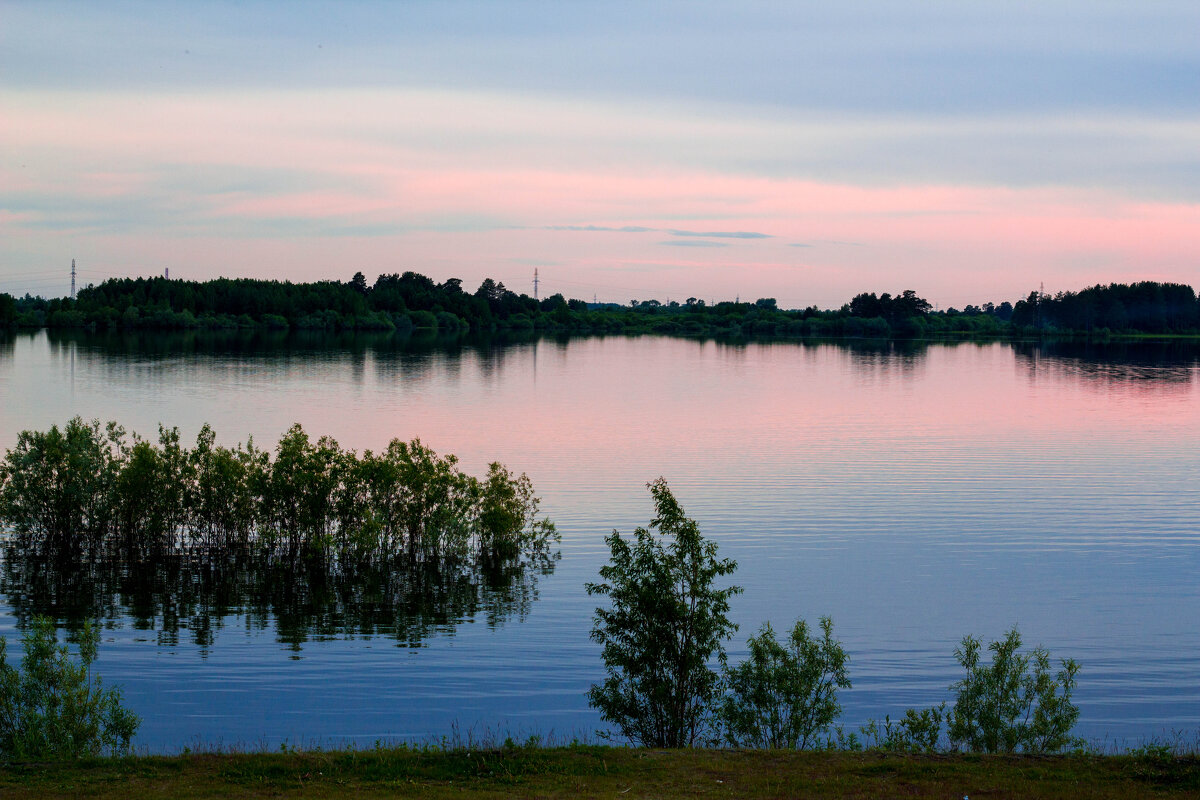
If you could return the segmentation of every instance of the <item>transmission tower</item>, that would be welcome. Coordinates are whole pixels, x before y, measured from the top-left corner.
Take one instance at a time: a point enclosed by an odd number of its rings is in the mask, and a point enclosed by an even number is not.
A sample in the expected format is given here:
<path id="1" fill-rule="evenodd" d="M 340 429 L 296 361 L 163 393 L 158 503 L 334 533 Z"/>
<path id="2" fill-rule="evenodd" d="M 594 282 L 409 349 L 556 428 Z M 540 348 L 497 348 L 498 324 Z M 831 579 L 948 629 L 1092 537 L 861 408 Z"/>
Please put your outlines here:
<path id="1" fill-rule="evenodd" d="M 538 270 L 539 269 L 535 268 L 535 272 L 533 280 L 534 294 L 534 299 L 537 300 L 538 298 L 538 289 L 539 283 Z"/>
<path id="2" fill-rule="evenodd" d="M 71 299 L 74 300 L 76 295 L 76 267 L 75 260 L 72 258 L 71 271 L 71 282 L 70 291 Z"/>

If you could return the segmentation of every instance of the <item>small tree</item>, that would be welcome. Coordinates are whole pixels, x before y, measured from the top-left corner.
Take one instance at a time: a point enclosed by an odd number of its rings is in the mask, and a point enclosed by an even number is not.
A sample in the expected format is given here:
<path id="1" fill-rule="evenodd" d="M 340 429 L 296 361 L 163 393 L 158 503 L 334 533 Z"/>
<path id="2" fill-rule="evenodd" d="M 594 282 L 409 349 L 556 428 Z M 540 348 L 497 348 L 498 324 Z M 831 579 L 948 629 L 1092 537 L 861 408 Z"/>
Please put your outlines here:
<path id="1" fill-rule="evenodd" d="M 0 756 L 23 759 L 71 758 L 127 751 L 140 722 L 139 718 L 121 705 L 120 689 L 103 689 L 98 678 L 92 679 L 90 667 L 96 656 L 100 634 L 89 624 L 85 625 L 79 640 L 79 663 L 72 662 L 67 646 L 58 646 L 54 624 L 49 619 L 37 618 L 24 638 L 24 657 L 19 671 L 6 662 L 6 640 L 0 637 Z"/>
<path id="2" fill-rule="evenodd" d="M 802 749 L 812 746 L 842 711 L 836 697 L 837 689 L 851 687 L 847 671 L 848 657 L 840 643 L 833 638 L 831 618 L 823 617 L 820 622 L 822 634 L 820 639 L 812 638 L 805 620 L 797 621 L 785 646 L 778 641 L 769 623 L 764 623 L 757 636 L 748 639 L 749 657 L 726 672 L 727 693 L 719 708 L 727 742 L 733 746 Z"/>
<path id="3" fill-rule="evenodd" d="M 642 745 L 658 747 L 688 747 L 697 745 L 719 693 L 719 679 L 710 662 L 725 663 L 724 642 L 737 628 L 728 618 L 729 599 L 740 587 L 715 588 L 714 580 L 736 570 L 735 561 L 717 559 L 717 544 L 703 538 L 696 523 L 686 516 L 662 477 L 648 485 L 657 512 L 650 525 L 664 536 L 661 540 L 645 528 L 637 527 L 632 542 L 615 531 L 605 539 L 611 550 L 611 562 L 599 570 L 603 583 L 587 583 L 588 594 L 609 596 L 612 608 L 597 608 L 591 637 L 600 644 L 608 678 L 588 691 L 590 705 L 599 709 L 603 719 L 616 725 L 623 736 Z"/>
<path id="4" fill-rule="evenodd" d="M 978 752 L 1015 752 L 1038 753 L 1057 752 L 1077 741 L 1069 734 L 1080 712 L 1070 700 L 1079 666 L 1073 659 L 1060 660 L 1061 668 L 1052 676 L 1049 652 L 1040 646 L 1028 653 L 1020 653 L 1022 640 L 1015 626 L 1002 641 L 991 642 L 987 648 L 994 654 L 991 664 L 980 664 L 981 641 L 973 636 L 966 636 L 954 654 L 967 675 L 950 687 L 958 693 L 947 724 L 951 747 Z"/>

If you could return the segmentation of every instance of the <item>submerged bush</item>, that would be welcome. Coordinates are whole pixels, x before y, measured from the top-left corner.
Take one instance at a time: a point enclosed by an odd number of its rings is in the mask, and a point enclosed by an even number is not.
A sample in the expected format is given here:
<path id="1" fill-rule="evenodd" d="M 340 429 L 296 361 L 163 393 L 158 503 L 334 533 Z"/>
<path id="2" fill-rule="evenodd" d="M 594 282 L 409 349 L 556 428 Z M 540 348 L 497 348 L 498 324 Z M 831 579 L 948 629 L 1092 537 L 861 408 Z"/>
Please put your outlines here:
<path id="1" fill-rule="evenodd" d="M 557 537 L 553 524 L 538 515 L 539 502 L 526 475 L 515 475 L 500 464 L 492 464 L 483 481 L 461 472 L 453 455 L 439 456 L 419 441 L 394 441 L 381 453 L 346 451 L 328 436 L 313 440 L 296 424 L 281 437 L 273 454 L 256 449 L 251 441 L 232 449 L 217 446 L 210 426 L 203 426 L 192 451 L 182 446 L 177 429 L 160 428 L 157 444 L 126 433 L 112 422 L 106 428 L 74 418 L 61 432 L 53 426 L 48 433 L 22 432 L 0 466 L 0 524 L 8 524 L 32 544 L 73 555 L 118 545 L 127 554 L 163 554 L 198 548 L 222 552 L 251 552 L 276 558 L 348 564 L 402 558 L 425 561 L 477 559 L 488 563 L 546 550 Z"/>
<path id="2" fill-rule="evenodd" d="M 218 445 L 211 427 L 203 426 L 192 449 L 182 445 L 176 429 L 160 429 L 157 441 L 127 435 L 119 427 L 74 419 L 62 430 L 21 433 L 17 446 L 0 463 L 0 527 L 12 530 L 0 538 L 0 589 L 25 619 L 42 613 L 76 619 L 112 615 L 118 602 L 145 627 L 160 628 L 165 642 L 185 628 L 199 644 L 212 643 L 209 615 L 240 608 L 261 624 L 272 618 L 290 645 L 333 631 L 385 631 L 403 641 L 416 642 L 463 619 L 481 615 L 490 626 L 526 613 L 537 596 L 537 578 L 551 573 L 558 558 L 555 525 L 543 518 L 529 477 L 493 463 L 482 479 L 463 473 L 453 455 L 439 455 L 419 441 L 392 441 L 383 451 L 354 453 L 326 436 L 314 440 L 298 425 L 286 431 L 273 450 L 260 449 L 251 441 L 230 448 Z"/>
<path id="3" fill-rule="evenodd" d="M 47 538 L 65 541 L 95 539 L 108 533 L 115 508 L 115 483 L 121 463 L 120 442 L 125 432 L 111 422 L 104 431 L 97 420 L 87 424 L 76 416 L 61 431 L 53 425 L 48 432 L 23 431 L 19 434 L 15 448 L 9 451 L 0 467 L 0 520 L 16 526 L 19 531 L 35 532 Z"/>
<path id="4" fill-rule="evenodd" d="M 24 654 L 20 671 L 7 663 L 7 641 L 0 637 L 0 754 L 7 758 L 32 759 L 73 758 L 126 752 L 140 723 L 139 718 L 122 706 L 120 689 L 103 689 L 99 679 L 91 676 L 91 665 L 96 658 L 99 634 L 90 624 L 84 626 L 79 639 L 79 662 L 72 661 L 67 646 L 58 645 L 54 623 L 45 617 L 36 618 L 24 638 Z"/>

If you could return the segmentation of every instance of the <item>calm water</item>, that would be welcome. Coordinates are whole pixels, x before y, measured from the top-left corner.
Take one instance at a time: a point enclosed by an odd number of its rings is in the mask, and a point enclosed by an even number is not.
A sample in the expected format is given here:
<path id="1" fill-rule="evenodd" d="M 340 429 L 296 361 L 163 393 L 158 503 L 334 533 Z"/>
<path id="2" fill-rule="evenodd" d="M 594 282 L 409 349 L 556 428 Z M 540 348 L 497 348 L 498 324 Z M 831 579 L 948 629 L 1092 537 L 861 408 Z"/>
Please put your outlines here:
<path id="1" fill-rule="evenodd" d="M 529 475 L 562 534 L 561 559 L 550 574 L 525 576 L 516 602 L 497 608 L 483 595 L 413 636 L 353 621 L 353 609 L 276 620 L 273 608 L 235 600 L 217 614 L 196 606 L 131 608 L 116 593 L 101 599 L 108 622 L 97 667 L 145 720 L 137 741 L 155 751 L 191 744 L 371 743 L 378 738 L 437 738 L 454 730 L 573 736 L 601 726 L 584 693 L 602 674 L 597 648 L 587 639 L 593 602 L 582 589 L 606 559 L 605 534 L 646 524 L 652 510 L 645 482 L 663 474 L 690 515 L 738 562 L 734 659 L 761 621 L 788 629 L 795 618 L 829 614 L 852 658 L 853 689 L 843 694 L 845 724 L 947 699 L 956 671 L 952 648 L 966 632 L 995 639 L 1016 622 L 1027 640 L 1081 661 L 1079 733 L 1118 744 L 1200 728 L 1200 362 L 1191 348 L 967 345 L 922 347 L 704 343 L 659 338 L 546 340 L 502 346 L 404 347 L 383 339 L 231 341 L 63 338 L 41 333 L 0 338 L 0 447 L 11 447 L 20 429 L 43 429 L 79 413 L 152 435 L 161 421 L 191 439 L 207 420 L 222 442 L 272 444 L 294 421 L 358 450 L 418 436 L 439 452 L 453 452 L 477 475 L 494 459 Z M 12 638 L 23 594 L 11 586 L 0 607 L 0 632 Z"/>

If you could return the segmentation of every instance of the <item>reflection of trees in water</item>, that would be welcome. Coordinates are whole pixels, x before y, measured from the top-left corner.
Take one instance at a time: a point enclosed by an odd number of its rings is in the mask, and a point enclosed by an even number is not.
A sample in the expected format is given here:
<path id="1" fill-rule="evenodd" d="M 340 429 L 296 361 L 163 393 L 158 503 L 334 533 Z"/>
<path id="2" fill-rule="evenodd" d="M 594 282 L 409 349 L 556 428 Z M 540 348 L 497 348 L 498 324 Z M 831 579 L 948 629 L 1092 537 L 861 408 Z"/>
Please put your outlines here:
<path id="1" fill-rule="evenodd" d="M 744 356 L 750 347 L 775 349 L 798 350 L 804 355 L 815 355 L 820 352 L 831 350 L 847 354 L 855 365 L 870 369 L 894 369 L 909 371 L 920 365 L 926 357 L 930 346 L 948 347 L 980 346 L 971 342 L 937 342 L 922 340 L 862 339 L 817 339 L 791 340 L 743 338 L 727 338 L 710 339 L 723 357 L 734 358 Z"/>
<path id="2" fill-rule="evenodd" d="M 928 341 L 864 339 L 839 341 L 836 346 L 847 353 L 855 371 L 859 373 L 897 373 L 903 376 L 911 375 L 924 365 L 930 344 Z M 939 343 L 939 346 L 959 347 L 964 346 L 975 346 L 965 343 Z"/>
<path id="3" fill-rule="evenodd" d="M 192 357 L 209 357 L 216 363 L 236 361 L 242 369 L 265 367 L 278 371 L 294 367 L 308 369 L 316 361 L 351 365 L 356 382 L 364 378 L 366 359 L 371 358 L 374 371 L 383 381 L 419 382 L 439 372 L 461 369 L 464 357 L 471 359 L 485 379 L 498 377 L 511 357 L 545 346 L 564 358 L 575 341 L 622 337 L 618 335 L 580 335 L 513 332 L 441 336 L 420 334 L 408 336 L 377 332 L 243 331 L 113 331 L 94 333 L 65 330 L 47 330 L 52 353 L 65 353 L 74 346 L 82 356 L 98 356 L 107 370 L 123 375 L 132 369 L 173 365 L 190 370 L 196 366 Z M 773 337 L 720 336 L 685 339 L 701 346 L 714 343 L 724 356 L 738 358 L 750 347 L 781 347 L 811 353 L 830 348 L 847 353 L 858 370 L 874 373 L 911 373 L 922 365 L 932 344 L 941 347 L 980 346 L 972 342 L 883 339 L 825 339 L 783 340 Z"/>
<path id="4" fill-rule="evenodd" d="M 149 367 L 193 370 L 198 362 L 208 361 L 215 366 L 235 364 L 240 371 L 267 367 L 275 371 L 311 368 L 314 362 L 349 364 L 353 381 L 360 382 L 365 378 L 368 357 L 379 377 L 396 381 L 417 381 L 440 370 L 459 370 L 464 357 L 474 358 L 483 374 L 499 374 L 510 355 L 537 344 L 541 335 L 516 333 L 442 336 L 419 334 L 407 336 L 375 332 L 333 332 L 248 330 L 240 331 L 109 331 L 96 333 L 52 329 L 45 331 L 52 355 L 61 357 L 73 351 L 86 358 L 91 357 L 109 373 L 126 379 L 131 371 Z M 4 341 L 0 332 L 0 349 Z"/>
<path id="5" fill-rule="evenodd" d="M 1049 376 L 1069 378 L 1103 389 L 1118 387 L 1134 389 L 1141 388 L 1158 392 L 1189 390 L 1200 361 L 1200 344 L 1193 341 L 1125 342 L 1063 341 L 1048 340 L 1040 343 L 1020 342 L 1012 344 L 1017 363 L 1026 370 L 1031 379 L 1041 373 Z"/>
<path id="6" fill-rule="evenodd" d="M 492 628 L 525 617 L 538 597 L 538 579 L 551 574 L 560 555 L 543 553 L 495 563 L 473 560 L 435 562 L 403 558 L 344 567 L 337 564 L 294 563 L 257 556 L 180 552 L 133 564 L 117 550 L 100 559 L 79 559 L 39 548 L 26 537 L 13 534 L 0 544 L 4 560 L 0 586 L 20 626 L 39 614 L 62 620 L 69 629 L 98 618 L 115 624 L 126 618 L 134 628 L 156 632 L 159 644 L 174 645 L 183 637 L 205 650 L 215 645 L 216 635 L 234 617 L 251 630 L 264 630 L 274 625 L 279 640 L 298 651 L 306 641 L 357 636 L 389 637 L 406 646 L 417 646 L 433 635 L 450 633 L 463 621 L 479 619 Z"/>
<path id="7" fill-rule="evenodd" d="M 400 353 L 440 353 L 455 355 L 463 352 L 528 343 L 543 338 L 540 334 L 507 332 L 499 334 L 442 335 L 418 333 L 404 336 L 391 333 L 356 331 L 275 331 L 258 329 L 235 331 L 207 331 L 203 330 L 159 331 L 114 330 L 98 332 L 54 329 L 25 334 L 33 336 L 45 333 L 53 352 L 73 345 L 98 355 L 142 359 L 158 356 L 173 357 L 193 355 L 240 356 L 303 354 L 318 352 L 338 352 L 352 355 Z"/>

